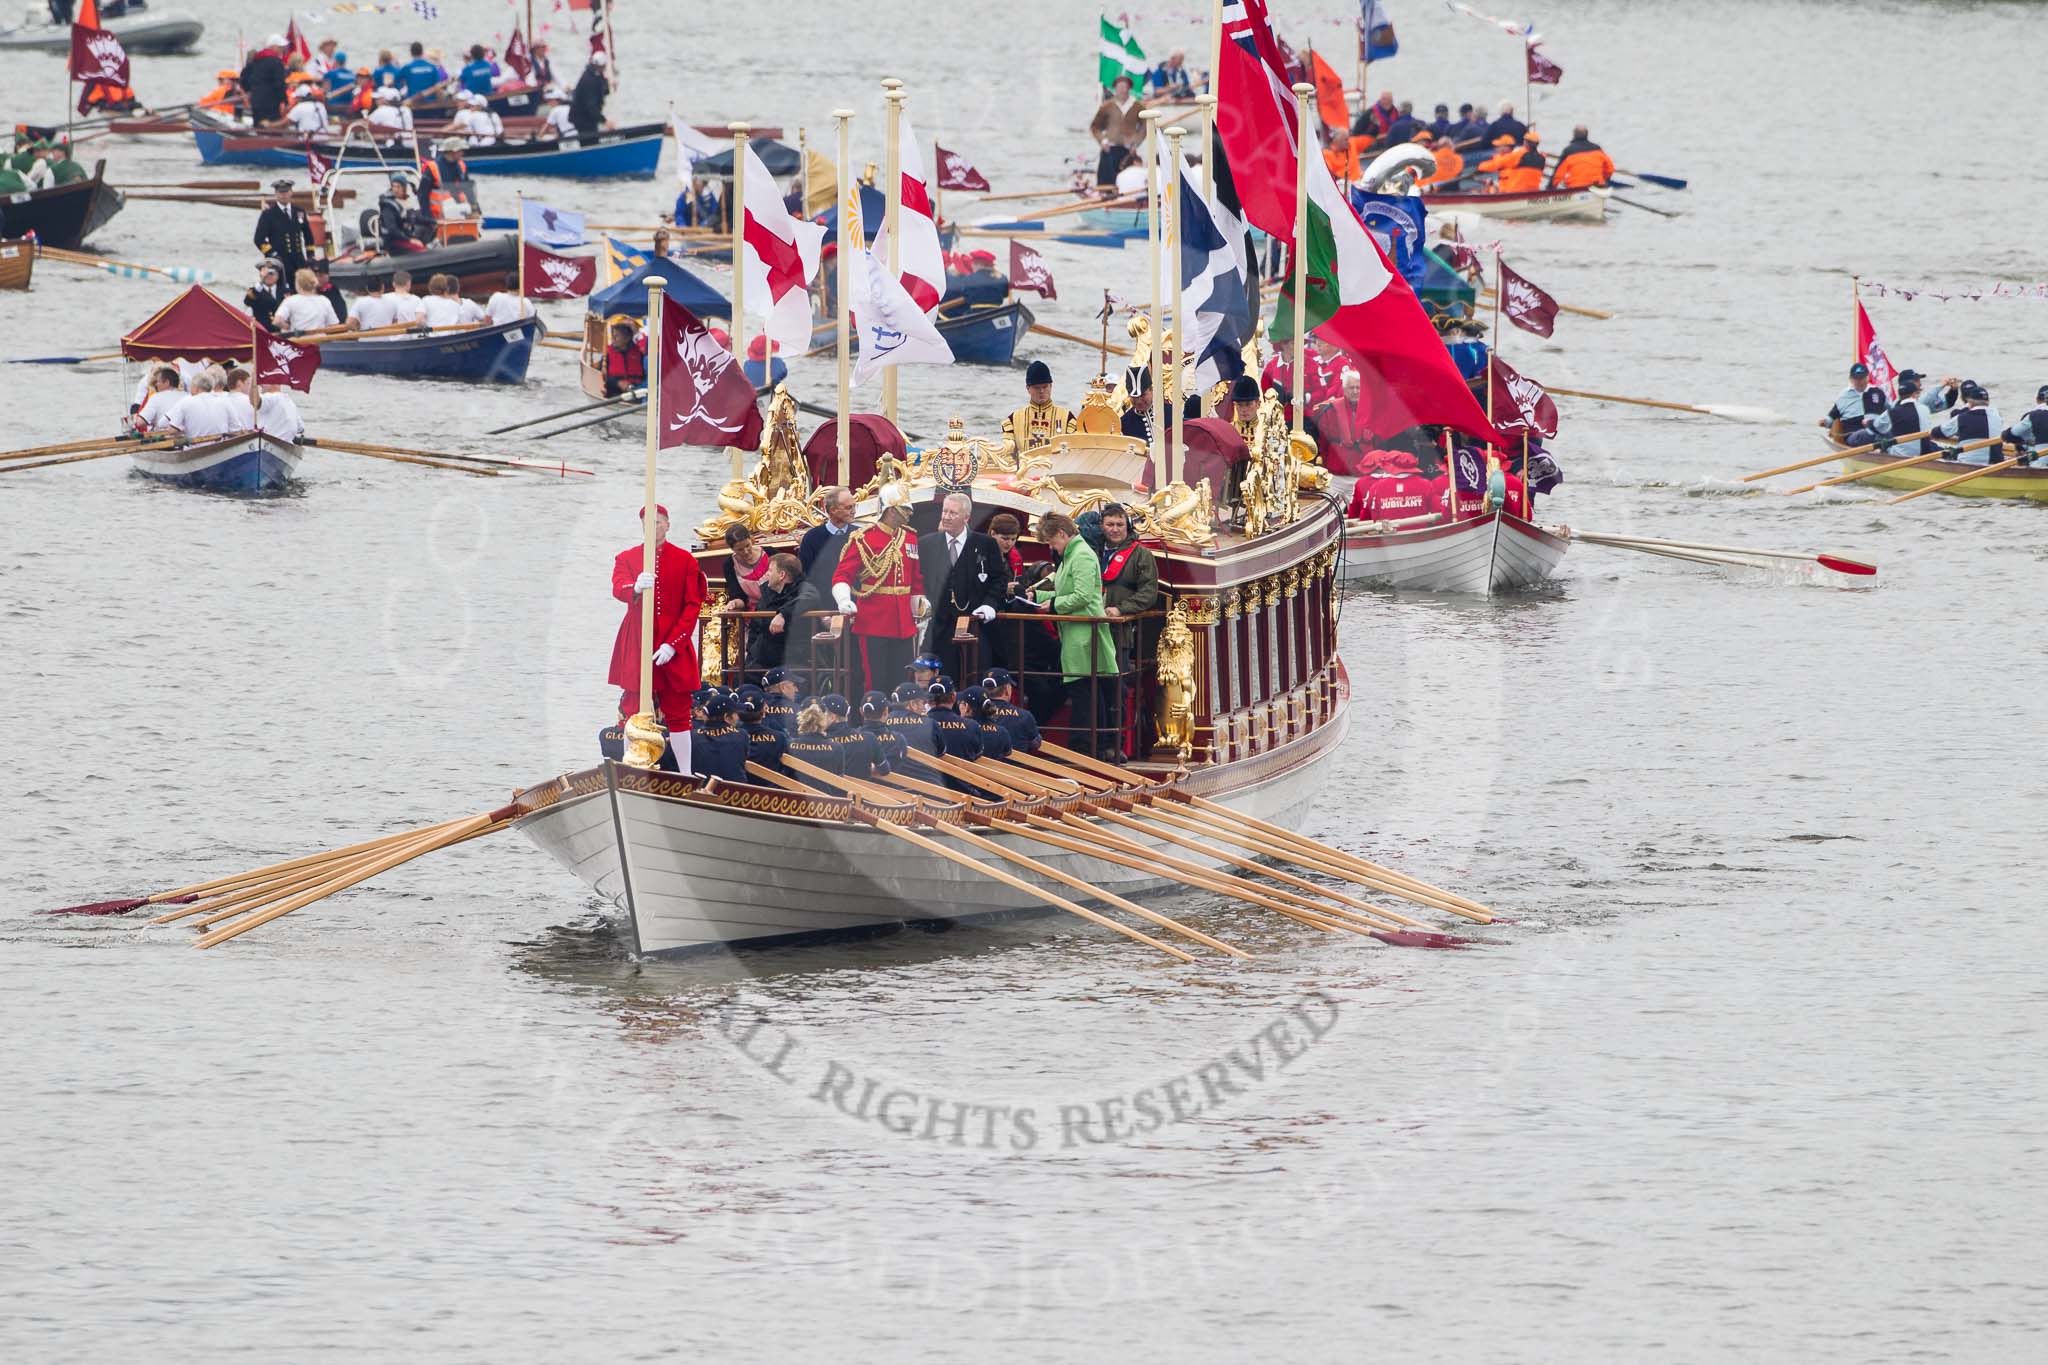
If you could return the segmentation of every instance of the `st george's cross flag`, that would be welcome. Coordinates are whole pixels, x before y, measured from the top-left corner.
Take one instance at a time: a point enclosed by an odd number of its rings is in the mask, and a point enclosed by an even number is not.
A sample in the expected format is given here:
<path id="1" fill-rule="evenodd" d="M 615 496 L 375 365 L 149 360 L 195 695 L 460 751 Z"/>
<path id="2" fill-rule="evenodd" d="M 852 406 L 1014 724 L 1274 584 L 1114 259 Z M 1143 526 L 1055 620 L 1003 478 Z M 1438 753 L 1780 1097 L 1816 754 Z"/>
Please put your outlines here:
<path id="1" fill-rule="evenodd" d="M 1009 258 L 1009 284 L 1013 291 L 1036 293 L 1046 299 L 1057 299 L 1054 281 L 1048 264 L 1039 252 L 1015 239 L 1011 239 Z"/>
<path id="2" fill-rule="evenodd" d="M 901 167 L 897 226 L 900 242 L 897 253 L 902 288 L 928 314 L 942 302 L 947 288 L 946 268 L 922 155 L 907 113 L 900 120 Z M 874 253 L 884 261 L 888 260 L 888 230 L 886 222 L 875 238 Z"/>
<path id="3" fill-rule="evenodd" d="M 754 387 L 731 353 L 689 309 L 671 303 L 662 308 L 658 357 L 658 443 L 661 450 L 687 445 L 758 450 L 763 423 Z"/>
<path id="4" fill-rule="evenodd" d="M 958 154 L 935 144 L 935 155 L 937 159 L 937 188 L 944 190 L 987 192 L 991 185 L 980 171 Z"/>
<path id="5" fill-rule="evenodd" d="M 1222 230 L 1187 161 L 1183 157 L 1178 168 L 1178 192 L 1174 211 L 1179 217 L 1179 260 L 1162 262 L 1168 276 L 1162 281 L 1163 296 L 1171 297 L 1174 270 L 1179 270 L 1184 351 L 1197 362 L 1189 383 L 1192 392 L 1204 392 L 1220 381 L 1244 374 L 1243 349 L 1256 324 L 1251 312 L 1241 240 L 1234 240 Z"/>
<path id="6" fill-rule="evenodd" d="M 885 259 L 874 249 L 856 247 L 848 264 L 851 282 L 851 324 L 859 340 L 852 381 L 864 384 L 890 366 L 910 363 L 953 364 L 953 352 L 930 318 L 897 279 L 890 278 Z"/>
<path id="7" fill-rule="evenodd" d="M 1295 100 L 1261 0 L 1225 0 L 1217 125 L 1247 217 L 1254 225 L 1300 249 L 1305 261 L 1307 326 L 1374 374 L 1396 402 L 1381 420 L 1401 423 L 1373 434 L 1383 436 L 1417 424 L 1442 424 L 1487 440 L 1496 437 L 1409 285 L 1400 278 L 1337 188 L 1322 157 L 1307 157 L 1307 221 L 1296 224 L 1297 130 Z M 1272 338 L 1292 337 L 1293 303 L 1284 297 L 1278 305 Z"/>
<path id="8" fill-rule="evenodd" d="M 1558 305 L 1552 297 L 1503 263 L 1499 264 L 1498 297 L 1503 315 L 1522 329 L 1546 338 L 1553 334 Z"/>
<path id="9" fill-rule="evenodd" d="M 313 376 L 320 366 L 321 356 L 319 346 L 301 340 L 281 338 L 258 327 L 254 378 L 257 384 L 282 385 L 301 392 L 309 392 Z"/>
<path id="10" fill-rule="evenodd" d="M 585 297 L 595 288 L 597 272 L 595 259 L 590 257 L 567 257 L 548 252 L 529 241 L 521 246 L 524 297 L 532 299 L 561 299 Z"/>
<path id="11" fill-rule="evenodd" d="M 762 318 L 764 334 L 783 350 L 794 353 L 808 349 L 813 329 L 809 287 L 817 275 L 825 226 L 796 218 L 789 212 L 773 178 L 751 142 L 745 146 L 742 245 L 746 307 L 749 314 Z"/>

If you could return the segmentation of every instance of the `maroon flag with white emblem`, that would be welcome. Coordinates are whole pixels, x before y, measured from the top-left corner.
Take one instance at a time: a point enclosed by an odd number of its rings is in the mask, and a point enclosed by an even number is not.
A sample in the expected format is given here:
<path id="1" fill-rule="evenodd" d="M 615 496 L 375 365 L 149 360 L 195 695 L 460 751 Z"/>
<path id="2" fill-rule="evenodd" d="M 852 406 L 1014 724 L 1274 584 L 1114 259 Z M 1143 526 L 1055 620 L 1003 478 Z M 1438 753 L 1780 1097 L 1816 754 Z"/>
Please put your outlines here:
<path id="1" fill-rule="evenodd" d="M 313 376 L 320 367 L 320 347 L 303 341 L 281 338 L 259 328 L 256 333 L 255 381 L 259 384 L 283 385 L 301 392 L 309 392 Z"/>
<path id="2" fill-rule="evenodd" d="M 754 387 L 731 353 L 712 336 L 707 326 L 681 305 L 667 305 L 661 318 L 658 361 L 659 370 L 658 443 L 663 450 L 683 445 L 758 449 L 763 424 Z"/>
<path id="3" fill-rule="evenodd" d="M 1546 438 L 1556 436 L 1558 415 L 1554 402 L 1540 383 L 1518 373 L 1496 355 L 1491 358 L 1491 382 L 1493 394 L 1493 424 L 1499 432 L 1527 431 Z"/>
<path id="4" fill-rule="evenodd" d="M 70 76 L 72 80 L 84 83 L 99 83 L 126 87 L 130 80 L 129 58 L 118 37 L 110 31 L 75 22 L 71 27 Z"/>
<path id="5" fill-rule="evenodd" d="M 310 135 L 304 141 L 304 150 L 311 185 L 317 189 L 323 184 L 327 175 L 331 169 L 330 163 L 315 150 Z"/>
<path id="6" fill-rule="evenodd" d="M 503 62 L 514 71 L 522 82 L 530 81 L 532 67 L 531 54 L 526 36 L 515 22 L 511 36 L 506 46 L 503 56 Z"/>
<path id="7" fill-rule="evenodd" d="M 1501 262 L 1499 266 L 1499 301 L 1503 314 L 1518 327 L 1548 339 L 1552 334 L 1559 306 L 1552 297 Z"/>
<path id="8" fill-rule="evenodd" d="M 1558 85 L 1561 81 L 1562 68 L 1542 53 L 1534 42 L 1526 46 L 1526 79 L 1528 84 Z"/>
<path id="9" fill-rule="evenodd" d="M 1034 292 L 1047 299 L 1056 299 L 1054 283 L 1049 267 L 1040 253 L 1013 238 L 1010 242 L 1009 281 L 1012 290 Z"/>
<path id="10" fill-rule="evenodd" d="M 524 297 L 535 299 L 561 299 L 585 297 L 591 293 L 596 281 L 596 260 L 589 257 L 569 257 L 553 254 L 529 243 L 522 243 Z"/>
<path id="11" fill-rule="evenodd" d="M 941 147 L 935 147 L 938 169 L 937 185 L 939 189 L 984 192 L 990 190 L 990 185 L 982 173 L 958 154 Z"/>

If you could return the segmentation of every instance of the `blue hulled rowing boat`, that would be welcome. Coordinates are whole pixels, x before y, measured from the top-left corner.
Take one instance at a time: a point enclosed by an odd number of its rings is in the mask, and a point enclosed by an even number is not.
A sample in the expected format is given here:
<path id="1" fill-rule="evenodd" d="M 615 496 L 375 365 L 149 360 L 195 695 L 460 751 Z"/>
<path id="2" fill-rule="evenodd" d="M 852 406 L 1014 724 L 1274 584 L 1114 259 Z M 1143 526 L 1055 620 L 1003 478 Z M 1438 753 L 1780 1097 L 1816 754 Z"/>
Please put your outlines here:
<path id="1" fill-rule="evenodd" d="M 263 433 L 243 432 L 172 447 L 138 449 L 131 457 L 137 472 L 182 487 L 241 496 L 279 494 L 290 488 L 302 453 L 297 445 Z"/>
<path id="2" fill-rule="evenodd" d="M 471 149 L 466 160 L 471 175 L 528 175 L 585 178 L 655 178 L 667 133 L 664 125 L 650 124 L 602 132 L 592 140 L 507 142 Z M 306 143 L 269 134 L 250 134 L 195 127 L 192 134 L 204 165 L 233 164 L 305 170 Z M 389 149 L 381 159 L 376 148 L 355 141 L 345 151 L 340 143 L 313 143 L 313 150 L 332 165 L 372 168 L 411 162 L 410 147 Z"/>
<path id="3" fill-rule="evenodd" d="M 341 372 L 507 384 L 523 383 L 542 323 L 535 317 L 493 326 L 483 326 L 463 332 L 404 335 L 357 341 L 326 341 L 320 346 L 322 368 Z"/>

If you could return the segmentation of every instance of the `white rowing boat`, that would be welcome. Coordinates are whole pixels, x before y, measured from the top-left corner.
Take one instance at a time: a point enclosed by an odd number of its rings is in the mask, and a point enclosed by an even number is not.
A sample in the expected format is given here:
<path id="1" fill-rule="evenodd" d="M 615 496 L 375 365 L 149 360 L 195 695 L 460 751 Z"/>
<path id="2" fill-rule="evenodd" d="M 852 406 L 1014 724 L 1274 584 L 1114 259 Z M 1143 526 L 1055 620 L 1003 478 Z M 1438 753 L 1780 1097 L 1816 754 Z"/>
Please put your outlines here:
<path id="1" fill-rule="evenodd" d="M 1402 589 L 1490 596 L 1529 589 L 1549 580 L 1566 553 L 1569 542 L 1553 533 L 1502 511 L 1453 523 L 1391 528 L 1379 523 L 1347 521 L 1339 576 L 1345 584 L 1369 584 Z"/>

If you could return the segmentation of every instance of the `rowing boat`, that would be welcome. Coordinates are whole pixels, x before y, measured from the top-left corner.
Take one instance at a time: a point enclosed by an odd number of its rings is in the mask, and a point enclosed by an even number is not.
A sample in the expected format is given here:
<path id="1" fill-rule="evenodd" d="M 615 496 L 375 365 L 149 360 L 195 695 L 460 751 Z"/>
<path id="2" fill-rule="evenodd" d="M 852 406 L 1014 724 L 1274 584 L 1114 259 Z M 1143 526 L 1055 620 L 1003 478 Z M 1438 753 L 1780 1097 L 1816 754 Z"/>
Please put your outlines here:
<path id="1" fill-rule="evenodd" d="M 1116 434 L 1106 385 L 1082 408 L 1083 432 L 1018 462 L 965 439 L 957 422 L 945 442 L 906 468 L 888 468 L 855 493 L 864 513 L 877 511 L 886 479 L 916 510 L 915 530 L 935 525 L 940 482 L 972 492 L 978 526 L 1003 511 L 1033 522 L 1044 511 L 1079 513 L 1116 501 L 1126 505 L 1157 560 L 1164 601 L 1156 622 L 1137 621 L 1125 690 L 1136 718 L 1119 741 L 1132 747 L 1131 778 L 1210 799 L 1238 813 L 1294 825 L 1316 801 L 1348 729 L 1349 683 L 1334 643 L 1340 517 L 1326 499 L 1298 496 L 1300 475 L 1277 398 L 1266 402 L 1244 478 L 1272 494 L 1256 524 L 1217 525 L 1208 490 L 1173 481 L 1149 497 L 1137 489 L 1149 464 L 1143 443 Z M 874 827 L 875 810 L 834 791 L 806 792 L 642 770 L 613 760 L 541 781 L 514 794 L 517 828 L 583 882 L 622 910 L 639 954 L 657 956 L 1029 912 L 1042 904 L 1030 892 L 969 873 L 933 852 Z M 724 526 L 745 523 L 779 546 L 817 518 L 796 437 L 793 406 L 785 394 L 772 411 L 759 467 L 720 492 L 719 515 L 698 528 L 715 585 Z M 1025 813 L 1055 815 L 1080 798 L 1039 795 L 971 807 L 962 801 L 927 805 L 917 818 L 943 841 L 943 827 L 993 819 L 980 835 L 1115 894 L 1146 893 L 1182 884 L 1086 853 L 1054 850 L 1015 831 Z M 739 635 L 716 588 L 701 612 L 697 646 L 707 681 L 739 682 Z M 817 637 L 808 666 L 816 693 L 847 689 L 850 635 Z M 1086 745 L 1069 714 L 1048 705 L 1039 719 L 1048 738 Z M 1133 841 L 1212 867 L 1222 860 L 1134 832 Z M 991 630 L 1044 631 L 1038 616 L 999 615 Z M 1021 865 L 1015 876 L 1039 889 L 1075 894 Z M 1039 680 L 1023 650 L 1025 693 Z M 1044 558 L 1044 548 L 1025 542 L 1026 556 Z"/>
<path id="2" fill-rule="evenodd" d="M 150 11 L 101 17 L 101 27 L 117 35 L 125 52 L 131 56 L 183 53 L 196 46 L 204 31 L 203 23 L 191 15 L 177 11 Z M 29 23 L 0 32 L 0 50 L 31 51 L 52 54 L 68 54 L 72 47 L 71 24 Z"/>
<path id="3" fill-rule="evenodd" d="M 471 330 L 357 340 L 339 339 L 320 342 L 321 366 L 326 370 L 397 377 L 442 379 L 503 384 L 523 383 L 542 323 L 533 317 L 495 325 L 481 325 Z"/>
<path id="4" fill-rule="evenodd" d="M 185 488 L 234 495 L 272 495 L 284 492 L 292 485 L 302 453 L 298 445 L 265 433 L 252 431 L 231 434 L 175 446 L 138 449 L 131 456 L 136 470 L 143 475 Z"/>
<path id="5" fill-rule="evenodd" d="M 1343 584 L 1369 584 L 1407 590 L 1492 596 L 1534 588 L 1549 579 L 1563 559 L 1569 542 L 1552 532 L 1506 512 L 1494 512 L 1448 524 L 1432 516 L 1430 524 L 1410 526 L 1347 521 L 1339 572 Z"/>
<path id="6" fill-rule="evenodd" d="M 471 175 L 527 175 L 579 178 L 654 178 L 667 132 L 664 124 L 649 124 L 605 131 L 588 140 L 506 142 L 469 148 L 465 160 Z M 231 164 L 288 168 L 304 171 L 308 144 L 302 139 L 194 125 L 192 133 L 201 162 L 208 165 Z M 400 146 L 395 157 L 382 155 L 373 145 L 329 143 L 311 143 L 312 149 L 332 165 L 375 169 L 392 162 L 403 164 L 414 160 L 409 147 Z"/>
<path id="7" fill-rule="evenodd" d="M 35 256 L 35 244 L 32 239 L 0 239 L 0 290 L 27 290 L 30 286 Z"/>
<path id="8" fill-rule="evenodd" d="M 2048 501 L 2048 469 L 2022 465 L 1996 474 L 1984 475 L 1941 491 L 1947 496 Z M 1908 491 L 1925 488 L 1983 468 L 1984 464 L 1945 459 L 1931 461 L 1892 471 L 1871 474 L 1858 482 L 1894 490 Z M 1856 473 L 1900 463 L 1911 456 L 1874 451 L 1843 455 L 1843 473 Z M 2005 457 L 1995 447 L 1983 453 L 1993 455 L 1992 464 Z M 1907 442 L 1905 447 L 1917 448 L 1917 442 Z M 1841 442 L 1829 438 L 1832 443 L 1844 449 Z"/>
<path id="9" fill-rule="evenodd" d="M 415 294 L 423 294 L 430 275 L 445 273 L 457 278 L 462 297 L 486 299 L 493 293 L 515 289 L 518 276 L 518 241 L 516 236 L 497 236 L 446 244 L 411 253 L 380 254 L 358 249 L 332 259 L 329 275 L 335 285 L 352 294 L 367 292 L 375 281 L 389 287 L 393 275 L 402 269 L 412 274 Z"/>
<path id="10" fill-rule="evenodd" d="M 1509 193 L 1431 193 L 1425 195 L 1425 205 L 1431 212 L 1452 209 L 1468 211 L 1483 217 L 1504 221 L 1583 222 L 1603 222 L 1609 209 L 1609 192 L 1604 186 Z"/>
<path id="11" fill-rule="evenodd" d="M 96 163 L 91 178 L 38 190 L 26 190 L 0 196 L 0 218 L 9 234 L 17 236 L 33 235 L 41 245 L 74 250 L 124 207 L 124 195 L 104 182 L 105 160 Z"/>

